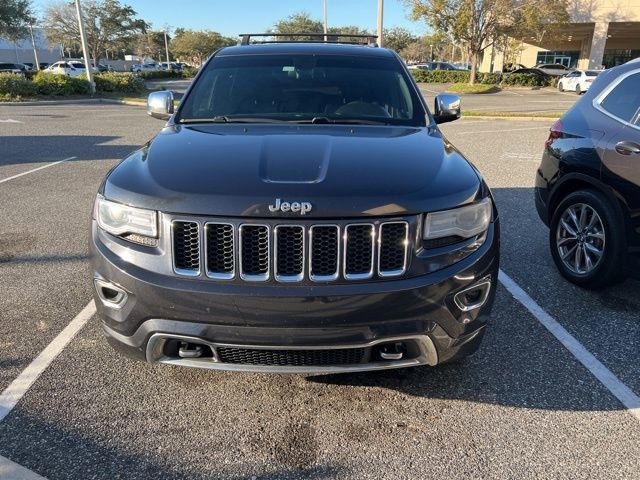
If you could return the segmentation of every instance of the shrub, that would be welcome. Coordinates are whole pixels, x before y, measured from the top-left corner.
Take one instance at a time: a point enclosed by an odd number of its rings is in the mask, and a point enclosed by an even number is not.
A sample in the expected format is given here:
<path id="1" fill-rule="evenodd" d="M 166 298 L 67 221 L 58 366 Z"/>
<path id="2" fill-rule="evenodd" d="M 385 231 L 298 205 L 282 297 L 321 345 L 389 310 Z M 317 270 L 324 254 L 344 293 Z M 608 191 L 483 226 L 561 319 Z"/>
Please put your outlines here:
<path id="1" fill-rule="evenodd" d="M 518 86 L 541 86 L 539 87 L 549 86 L 553 85 L 554 81 L 554 77 L 544 77 L 537 75 L 531 74 L 515 73 L 513 74 L 509 74 L 503 75 L 501 84 L 505 85 Z"/>
<path id="2" fill-rule="evenodd" d="M 146 80 L 151 79 L 179 78 L 180 78 L 180 72 L 171 70 L 158 70 L 156 71 L 147 71 L 139 72 L 138 75 L 141 78 Z"/>
<path id="3" fill-rule="evenodd" d="M 41 72 L 38 72 L 34 77 L 32 82 L 36 89 L 38 94 L 50 96 L 62 96 L 78 94 L 89 94 L 90 90 L 88 81 L 80 78 L 57 74 Z"/>
<path id="4" fill-rule="evenodd" d="M 145 85 L 143 79 L 131 73 L 123 73 L 105 72 L 94 75 L 94 79 L 96 86 L 96 91 L 100 93 L 120 92 L 125 93 L 141 93 L 145 91 Z"/>
<path id="5" fill-rule="evenodd" d="M 185 78 L 191 78 L 195 77 L 199 70 L 200 69 L 194 68 L 186 68 L 180 72 L 182 77 Z"/>
<path id="6" fill-rule="evenodd" d="M 410 70 L 417 82 L 426 83 L 463 83 L 469 81 L 470 73 L 467 71 L 435 70 L 431 71 L 421 70 Z"/>
<path id="7" fill-rule="evenodd" d="M 32 82 L 19 75 L 11 73 L 0 73 L 0 97 L 7 100 L 13 98 L 27 96 L 32 96 L 36 94 L 36 89 Z"/>
<path id="8" fill-rule="evenodd" d="M 553 85 L 553 77 L 543 77 L 533 74 L 507 74 L 497 73 L 477 72 L 476 83 L 492 85 L 502 85 L 531 87 L 538 86 L 542 87 Z M 417 70 L 411 70 L 414 77 L 417 82 L 432 83 L 469 83 L 470 71 L 455 71 L 437 70 L 433 71 Z"/>
<path id="9" fill-rule="evenodd" d="M 137 74 L 140 78 L 147 80 L 152 79 L 180 78 L 193 78 L 197 73 L 199 69 L 193 68 L 188 68 L 183 70 L 168 70 L 148 71 L 144 71 Z"/>

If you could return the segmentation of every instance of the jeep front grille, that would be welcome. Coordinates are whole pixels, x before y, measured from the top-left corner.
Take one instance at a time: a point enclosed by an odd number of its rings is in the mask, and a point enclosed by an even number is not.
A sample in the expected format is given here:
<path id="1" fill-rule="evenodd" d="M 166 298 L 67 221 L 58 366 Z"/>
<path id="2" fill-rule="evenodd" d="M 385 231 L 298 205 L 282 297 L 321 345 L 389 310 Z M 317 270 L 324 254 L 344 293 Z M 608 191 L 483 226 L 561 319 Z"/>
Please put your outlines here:
<path id="1" fill-rule="evenodd" d="M 229 280 L 240 279 L 244 281 L 263 282 L 274 280 L 278 282 L 301 282 L 307 280 L 314 282 L 352 281 L 401 276 L 407 271 L 410 252 L 409 223 L 403 220 L 384 221 L 372 223 L 318 224 L 273 224 L 231 222 L 173 220 L 172 225 L 173 257 L 173 269 L 178 275 L 201 276 L 201 264 L 205 277 L 218 280 Z"/>

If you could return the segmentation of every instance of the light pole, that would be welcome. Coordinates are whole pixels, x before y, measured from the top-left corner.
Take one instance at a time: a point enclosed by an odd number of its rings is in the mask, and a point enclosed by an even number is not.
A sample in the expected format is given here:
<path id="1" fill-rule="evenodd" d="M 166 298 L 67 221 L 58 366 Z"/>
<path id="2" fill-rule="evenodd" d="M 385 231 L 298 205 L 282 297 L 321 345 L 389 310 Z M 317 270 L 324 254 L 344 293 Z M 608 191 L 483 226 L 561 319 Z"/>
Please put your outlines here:
<path id="1" fill-rule="evenodd" d="M 168 44 L 167 35 L 167 30 L 169 29 L 169 25 L 165 25 L 164 32 L 164 37 L 166 56 L 167 66 L 167 70 L 170 70 L 170 68 L 169 61 L 170 63 L 169 54 Z"/>
<path id="2" fill-rule="evenodd" d="M 383 18 L 384 4 L 384 0 L 378 0 L 377 24 L 377 42 L 379 47 L 383 47 Z"/>
<path id="3" fill-rule="evenodd" d="M 93 81 L 93 74 L 89 57 L 83 18 L 80 4 L 80 0 L 75 0 L 78 19 L 80 33 L 84 59 L 86 75 L 90 85 L 90 91 L 93 96 L 95 93 L 95 84 Z"/>
<path id="4" fill-rule="evenodd" d="M 323 8 L 324 28 L 324 41 L 326 42 L 328 41 L 328 37 L 327 35 L 328 31 L 327 10 L 327 0 L 323 0 Z"/>
<path id="5" fill-rule="evenodd" d="M 34 36 L 33 31 L 32 23 L 30 21 L 29 26 L 29 27 L 31 39 L 34 55 L 35 64 L 36 70 L 40 70 L 38 55 Z"/>

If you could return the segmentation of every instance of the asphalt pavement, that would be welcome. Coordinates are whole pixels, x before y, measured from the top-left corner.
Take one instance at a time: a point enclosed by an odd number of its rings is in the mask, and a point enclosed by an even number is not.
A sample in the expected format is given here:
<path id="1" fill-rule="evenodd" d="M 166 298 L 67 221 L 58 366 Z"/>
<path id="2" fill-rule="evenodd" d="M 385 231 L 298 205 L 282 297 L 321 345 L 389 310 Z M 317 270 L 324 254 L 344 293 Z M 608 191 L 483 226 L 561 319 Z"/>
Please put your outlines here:
<path id="1" fill-rule="evenodd" d="M 0 478 L 3 457 L 49 479 L 180 478 L 296 479 L 363 478 L 640 478 L 640 412 L 630 412 L 610 390 L 612 384 L 600 380 L 546 329 L 532 304 L 542 309 L 635 395 L 640 395 L 640 282 L 632 280 L 602 292 L 587 292 L 569 284 L 559 276 L 548 253 L 547 230 L 538 219 L 533 204 L 533 179 L 549 126 L 543 122 L 465 119 L 442 126 L 443 133 L 478 167 L 493 190 L 503 223 L 501 269 L 530 300 L 515 299 L 502 284 L 499 288 L 492 322 L 479 352 L 463 364 L 375 373 L 313 377 L 222 373 L 150 365 L 125 360 L 105 343 L 96 318 L 92 317 L 27 390 L 15 407 L 0 422 Z M 87 254 L 89 217 L 96 191 L 103 177 L 122 157 L 151 138 L 163 126 L 138 107 L 98 104 L 23 106 L 0 106 L 0 392 L 4 391 L 92 300 Z"/>

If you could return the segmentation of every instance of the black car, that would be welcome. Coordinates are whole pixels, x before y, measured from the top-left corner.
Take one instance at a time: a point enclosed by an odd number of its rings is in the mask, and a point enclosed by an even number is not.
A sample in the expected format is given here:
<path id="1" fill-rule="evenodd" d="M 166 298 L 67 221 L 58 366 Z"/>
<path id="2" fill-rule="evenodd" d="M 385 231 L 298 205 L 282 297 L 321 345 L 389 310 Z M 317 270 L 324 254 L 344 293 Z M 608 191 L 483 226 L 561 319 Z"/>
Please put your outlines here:
<path id="1" fill-rule="evenodd" d="M 508 74 L 531 74 L 536 75 L 543 78 L 549 78 L 552 76 L 541 70 L 538 68 L 519 68 L 509 72 Z"/>
<path id="2" fill-rule="evenodd" d="M 499 222 L 492 196 L 480 174 L 442 134 L 437 125 L 460 117 L 460 98 L 448 94 L 439 95 L 432 115 L 400 57 L 393 51 L 372 46 L 329 43 L 281 43 L 251 44 L 247 35 L 241 45 L 218 50 L 201 69 L 175 112 L 171 91 L 154 92 L 149 97 L 149 114 L 169 121 L 155 138 L 111 170 L 98 191 L 92 222 L 91 256 L 96 303 L 109 342 L 130 356 L 154 362 L 204 368 L 253 371 L 331 373 L 439 364 L 460 359 L 477 350 L 489 319 L 497 281 L 499 253 Z"/>
<path id="3" fill-rule="evenodd" d="M 640 61 L 636 60 L 600 73 L 587 92 L 563 117 L 552 126 L 536 178 L 535 200 L 540 217 L 550 228 L 549 238 L 552 256 L 561 273 L 572 282 L 585 287 L 596 288 L 613 284 L 628 274 L 637 275 L 640 270 Z"/>

